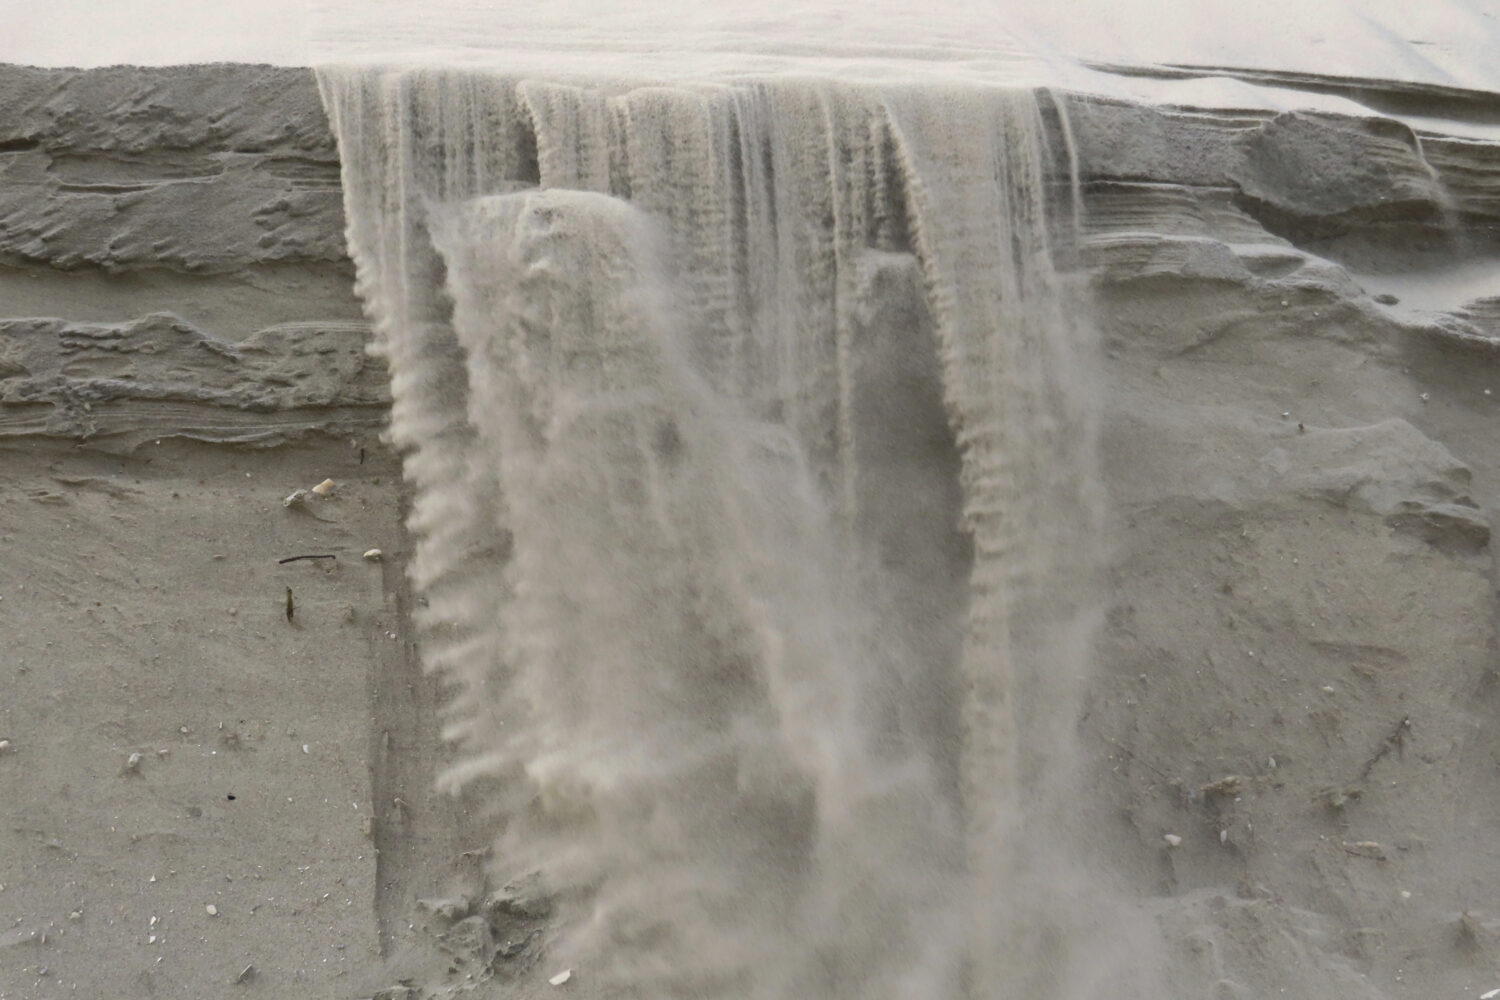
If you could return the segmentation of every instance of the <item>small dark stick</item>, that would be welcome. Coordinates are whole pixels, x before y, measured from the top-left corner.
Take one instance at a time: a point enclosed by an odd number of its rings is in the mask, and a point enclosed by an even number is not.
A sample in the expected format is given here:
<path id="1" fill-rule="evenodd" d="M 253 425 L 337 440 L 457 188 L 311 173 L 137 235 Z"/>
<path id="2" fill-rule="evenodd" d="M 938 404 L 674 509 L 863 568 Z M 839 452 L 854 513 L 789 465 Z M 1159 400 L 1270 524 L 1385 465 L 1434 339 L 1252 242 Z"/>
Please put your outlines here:
<path id="1" fill-rule="evenodd" d="M 286 618 L 288 622 L 292 622 L 294 615 L 294 602 L 292 589 L 288 586 L 286 589 L 286 599 L 285 608 Z"/>
<path id="2" fill-rule="evenodd" d="M 336 559 L 336 555 L 332 554 L 304 554 L 285 558 L 278 560 L 278 564 L 285 564 L 301 560 Z"/>

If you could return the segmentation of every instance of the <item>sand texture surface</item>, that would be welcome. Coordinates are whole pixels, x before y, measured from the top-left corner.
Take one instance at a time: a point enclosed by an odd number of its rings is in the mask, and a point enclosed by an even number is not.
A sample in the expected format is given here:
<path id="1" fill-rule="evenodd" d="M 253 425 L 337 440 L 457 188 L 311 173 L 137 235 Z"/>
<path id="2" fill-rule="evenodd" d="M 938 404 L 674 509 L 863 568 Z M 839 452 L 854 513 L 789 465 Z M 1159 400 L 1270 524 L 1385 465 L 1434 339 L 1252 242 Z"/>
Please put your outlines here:
<path id="1" fill-rule="evenodd" d="M 182 73 L 6 71 L 0 164 L 0 314 L 0 634 L 4 647 L 0 700 L 0 997 L 348 996 L 381 947 L 375 889 L 386 831 L 411 822 L 387 784 L 390 748 L 409 741 L 388 706 L 411 703 L 400 564 L 399 468 L 379 439 L 388 399 L 383 368 L 364 355 L 365 331 L 342 256 L 336 161 L 311 80 L 304 74 L 218 68 Z M 331 478 L 335 492 L 284 507 L 283 498 Z"/>
<path id="2" fill-rule="evenodd" d="M 260 67 L 0 72 L 0 1000 L 77 996 L 322 998 L 591 995 L 587 967 L 560 984 L 554 904 L 534 883 L 503 884 L 494 817 L 434 787 L 453 754 L 440 737 L 444 682 L 423 673 L 417 631 L 429 595 L 408 584 L 402 456 L 383 439 L 392 398 L 345 256 L 338 154 L 311 72 Z M 1500 143 L 1481 135 L 1500 112 L 1500 97 L 1364 82 L 1339 94 L 1368 102 L 1369 115 L 1163 107 L 1058 93 L 1046 104 L 1058 225 L 1078 227 L 1058 270 L 1087 289 L 1102 345 L 1098 407 L 1106 517 L 1102 622 L 1076 728 L 1083 761 L 1063 821 L 1080 833 L 1100 900 L 1158 946 L 1141 951 L 1164 998 L 1381 1000 L 1474 996 L 1500 986 L 1500 673 L 1493 532 L 1500 487 Z M 909 248 L 895 243 L 867 267 L 870 330 L 889 340 L 930 322 Z M 891 482 L 933 458 L 927 438 L 892 424 Z M 935 365 L 916 366 L 907 392 L 936 412 Z M 331 478 L 333 492 L 287 498 Z"/>

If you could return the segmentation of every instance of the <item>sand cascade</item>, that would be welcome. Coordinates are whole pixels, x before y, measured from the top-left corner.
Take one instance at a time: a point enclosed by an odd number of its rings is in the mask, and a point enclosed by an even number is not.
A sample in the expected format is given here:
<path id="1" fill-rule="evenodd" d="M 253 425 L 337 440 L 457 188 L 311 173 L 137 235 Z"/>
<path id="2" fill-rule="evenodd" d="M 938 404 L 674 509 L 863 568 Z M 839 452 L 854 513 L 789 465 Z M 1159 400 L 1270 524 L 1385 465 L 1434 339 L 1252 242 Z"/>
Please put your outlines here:
<path id="1" fill-rule="evenodd" d="M 351 254 L 393 385 L 391 431 L 416 494 L 410 519 L 425 664 L 452 683 L 447 732 L 459 754 L 445 781 L 478 787 L 494 811 L 496 876 L 538 873 L 558 903 L 547 968 L 574 968 L 573 988 L 598 997 L 916 998 L 1094 996 L 1088 908 L 1075 900 L 1066 816 L 1080 685 L 1088 672 L 1100 547 L 1091 331 L 1075 280 L 1058 273 L 1072 251 L 1066 112 L 1045 92 L 994 87 L 876 86 L 797 78 L 702 85 L 535 79 L 478 70 L 323 68 L 319 78 L 342 151 Z"/>

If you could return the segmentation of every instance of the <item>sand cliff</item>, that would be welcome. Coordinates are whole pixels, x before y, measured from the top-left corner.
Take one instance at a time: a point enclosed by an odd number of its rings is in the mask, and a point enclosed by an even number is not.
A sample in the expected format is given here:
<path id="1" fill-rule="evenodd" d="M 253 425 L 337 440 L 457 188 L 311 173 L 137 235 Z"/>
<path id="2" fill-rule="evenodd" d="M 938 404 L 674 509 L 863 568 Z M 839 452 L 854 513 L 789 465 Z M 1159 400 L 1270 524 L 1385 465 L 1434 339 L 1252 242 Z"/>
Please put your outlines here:
<path id="1" fill-rule="evenodd" d="M 432 682 L 421 677 L 409 642 L 399 462 L 379 440 L 389 400 L 345 260 L 337 154 L 309 72 L 218 66 L 157 70 L 0 70 L 0 497 L 0 631 L 9 647 L 1 668 L 0 995 L 367 996 L 406 973 L 445 978 L 408 922 L 422 915 L 465 955 L 450 980 L 494 974 L 533 954 L 500 939 L 516 905 L 466 943 L 440 928 L 465 913 L 414 906 L 474 875 L 476 841 L 430 782 L 440 760 Z M 1371 115 L 1157 108 L 1062 95 L 1082 205 L 1075 269 L 1088 274 L 1105 343 L 1104 456 L 1111 515 L 1108 618 L 1080 732 L 1090 764 L 1077 815 L 1141 919 L 1161 926 L 1174 997 L 1475 995 L 1496 986 L 1499 863 L 1488 849 L 1500 812 L 1492 527 L 1500 490 L 1500 451 L 1488 429 L 1500 402 L 1500 142 L 1485 133 L 1500 109 L 1494 95 L 1364 83 L 1345 88 Z M 283 506 L 283 497 L 329 477 L 335 494 Z"/>

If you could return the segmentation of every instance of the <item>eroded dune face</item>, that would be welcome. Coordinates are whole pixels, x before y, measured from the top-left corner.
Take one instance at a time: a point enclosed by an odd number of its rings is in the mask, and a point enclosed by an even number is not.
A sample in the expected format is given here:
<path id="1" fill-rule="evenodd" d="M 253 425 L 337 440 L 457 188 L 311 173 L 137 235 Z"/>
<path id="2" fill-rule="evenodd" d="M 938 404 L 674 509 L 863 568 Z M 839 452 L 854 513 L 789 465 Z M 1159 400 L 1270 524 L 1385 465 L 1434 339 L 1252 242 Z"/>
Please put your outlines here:
<path id="1" fill-rule="evenodd" d="M 1152 81 L 1160 102 L 880 76 L 870 62 L 695 83 L 607 74 L 344 69 L 321 80 L 338 135 L 359 287 L 389 373 L 366 357 L 341 255 L 338 166 L 309 75 L 260 68 L 14 72 L 0 151 L 0 290 L 0 435 L 13 458 L 0 621 L 21 622 L 0 778 L 35 824 L 0 832 L 21 923 L 0 942 L 0 983 L 23 995 L 48 974 L 189 997 L 220 981 L 273 992 L 372 961 L 320 962 L 327 941 L 378 938 L 397 965 L 365 981 L 529 993 L 567 970 L 566 989 L 602 996 L 1398 996 L 1482 994 L 1494 946 L 1493 569 L 1497 175 L 1493 95 L 1458 81 L 1341 81 L 1243 70 L 1233 82 Z M 409 561 L 395 530 L 392 461 L 374 439 L 389 376 L 392 433 L 411 489 Z M 322 921 L 321 895 L 376 896 L 375 920 Z M 98 802 L 132 848 L 83 847 Z M 286 509 L 279 498 L 330 475 L 336 497 Z M 203 881 L 261 850 L 261 875 Z M 149 925 L 95 918 L 147 898 Z M 426 680 L 398 643 L 409 610 Z M 281 871 L 287 829 L 309 862 Z M 230 813 L 285 785 L 272 810 Z M 64 675 L 71 722 L 53 727 Z M 336 563 L 273 560 L 337 550 Z"/>

